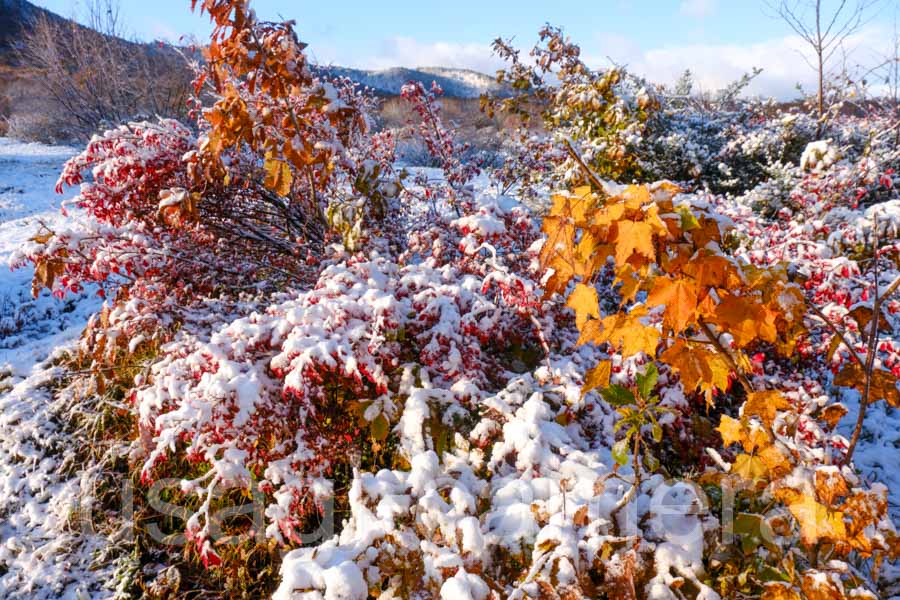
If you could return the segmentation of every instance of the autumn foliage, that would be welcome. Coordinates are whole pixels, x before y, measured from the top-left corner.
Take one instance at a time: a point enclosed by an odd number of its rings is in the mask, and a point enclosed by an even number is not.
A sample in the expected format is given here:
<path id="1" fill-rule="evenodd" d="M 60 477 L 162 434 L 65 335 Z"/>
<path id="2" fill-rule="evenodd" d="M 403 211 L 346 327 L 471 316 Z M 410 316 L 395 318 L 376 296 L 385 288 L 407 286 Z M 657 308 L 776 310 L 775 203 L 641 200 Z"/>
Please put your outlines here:
<path id="1" fill-rule="evenodd" d="M 280 598 L 596 598 L 703 599 L 761 597 L 767 600 L 870 598 L 883 589 L 880 570 L 900 554 L 885 487 L 861 479 L 852 462 L 869 405 L 899 405 L 900 346 L 895 345 L 898 282 L 882 281 L 896 265 L 896 230 L 856 212 L 865 198 L 895 194 L 890 174 L 865 153 L 853 166 L 815 162 L 811 149 L 789 175 L 800 180 L 785 197 L 752 188 L 745 203 L 691 189 L 718 160 L 717 189 L 740 189 L 736 179 L 769 177 L 746 164 L 766 151 L 776 172 L 800 135 L 791 126 L 756 120 L 727 140 L 724 124 L 703 159 L 667 155 L 677 136 L 664 95 L 621 69 L 592 72 L 560 30 L 547 26 L 529 62 L 502 40 L 494 47 L 511 65 L 498 76 L 521 94 L 483 102 L 486 109 L 540 117 L 548 135 L 521 141 L 508 164 L 488 174 L 494 190 L 440 117 L 440 88 L 411 83 L 402 92 L 419 121 L 401 133 L 418 136 L 440 166 L 441 178 L 395 168 L 395 130 L 376 131 L 370 114 L 377 101 L 348 81 L 325 77 L 313 69 L 291 23 L 261 22 L 242 0 L 193 0 L 193 8 L 209 15 L 215 30 L 196 73 L 191 126 L 168 120 L 124 125 L 96 137 L 65 166 L 58 186 L 82 185 L 73 208 L 88 215 L 67 230 L 39 232 L 22 257 L 35 265 L 34 293 L 96 291 L 107 299 L 80 341 L 81 376 L 89 393 L 127 401 L 135 432 L 128 468 L 145 489 L 173 477 L 182 482 L 172 496 L 184 503 L 186 556 L 216 573 L 246 572 L 253 556 L 272 557 L 264 584 Z M 227 501 L 243 507 L 262 502 L 260 520 L 216 517 Z M 859 408 L 850 440 L 836 431 L 849 410 L 839 399 L 855 392 Z M 336 534 L 308 545 L 307 529 L 337 513 Z M 771 148 L 734 149 L 776 129 Z M 649 180 L 667 164 L 681 182 Z M 827 223 L 819 213 L 848 207 Z M 528 208 L 509 193 L 542 206 Z M 737 119 L 723 109 L 715 119 Z"/>
<path id="2" fill-rule="evenodd" d="M 582 188 L 557 196 L 542 226 L 547 238 L 540 256 L 553 273 L 545 283 L 546 293 L 567 293 L 567 306 L 574 310 L 581 343 L 605 344 L 624 360 L 637 355 L 650 361 L 651 379 L 638 374 L 634 391 L 610 382 L 612 361 L 603 361 L 586 373 L 583 394 L 599 387 L 605 400 L 617 407 L 625 434 L 613 448 L 613 457 L 624 465 L 633 451 L 634 471 L 656 470 L 660 463 L 648 453 L 638 457 L 646 428 L 658 443 L 663 435 L 655 415 L 646 409 L 656 383 L 656 366 L 677 376 L 686 394 L 701 392 L 708 406 L 731 389 L 734 380 L 740 381 L 746 398 L 738 419 L 723 414 L 718 428 L 725 447 L 740 446 L 731 464 L 720 463 L 726 473 L 703 475 L 702 481 L 744 494 L 753 508 L 762 489 L 785 506 L 794 522 L 778 520 L 779 535 L 786 536 L 796 526 L 801 544 L 811 552 L 800 565 L 787 547 L 768 540 L 769 516 L 751 510 L 736 516 L 739 533 L 770 541 L 769 565 L 784 575 L 784 583 L 764 583 L 763 598 L 815 598 L 825 588 L 837 598 L 865 582 L 819 560 L 824 545 L 830 558 L 858 556 L 896 559 L 900 550 L 900 541 L 890 523 L 884 491 L 855 486 L 855 475 L 828 462 L 842 462 L 843 445 L 825 446 L 830 460 L 800 455 L 784 442 L 799 418 L 791 401 L 779 389 L 757 389 L 747 376 L 753 370 L 750 352 L 767 348 L 787 358 L 806 334 L 804 317 L 808 309 L 802 287 L 790 280 L 786 267 L 758 268 L 727 256 L 723 251 L 731 225 L 705 207 L 673 201 L 680 188 L 666 181 L 652 186 L 630 186 L 606 192 Z M 838 374 L 834 384 L 859 387 L 861 392 L 896 403 L 896 377 L 877 370 L 869 381 L 856 358 Z M 611 267 L 621 304 L 609 314 L 602 314 L 595 282 Z M 846 411 L 841 405 L 825 406 L 816 419 L 826 437 Z M 723 580 L 722 591 L 733 589 Z"/>

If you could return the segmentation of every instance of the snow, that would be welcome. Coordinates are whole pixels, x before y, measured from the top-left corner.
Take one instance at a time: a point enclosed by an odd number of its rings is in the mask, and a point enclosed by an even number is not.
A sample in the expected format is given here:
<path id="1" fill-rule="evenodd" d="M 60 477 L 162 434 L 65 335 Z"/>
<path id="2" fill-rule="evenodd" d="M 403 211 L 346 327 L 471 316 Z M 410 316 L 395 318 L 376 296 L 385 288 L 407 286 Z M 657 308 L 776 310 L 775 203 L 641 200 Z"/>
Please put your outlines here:
<path id="1" fill-rule="evenodd" d="M 63 162 L 77 152 L 71 148 L 18 142 L 0 137 L 0 367 L 19 376 L 27 375 L 32 365 L 46 358 L 52 349 L 79 335 L 90 315 L 100 307 L 100 300 L 87 293 L 59 301 L 44 290 L 37 299 L 32 297 L 31 286 L 32 268 L 24 268 L 13 271 L 7 266 L 10 259 L 43 225 L 52 229 L 62 227 L 69 220 L 58 211 L 65 196 L 55 195 L 54 186 Z"/>
<path id="2" fill-rule="evenodd" d="M 330 367 L 337 377 L 366 378 L 381 389 L 364 411 L 367 421 L 385 415 L 395 427 L 408 468 L 355 473 L 349 498 L 351 514 L 341 534 L 315 547 L 295 549 L 285 555 L 276 599 L 354 600 L 367 598 L 369 585 L 379 581 L 379 563 L 392 552 L 416 551 L 434 598 L 487 600 L 491 591 L 478 569 L 501 551 L 531 565 L 529 574 L 509 596 L 521 598 L 539 577 L 552 573 L 561 586 L 575 583 L 580 568 L 592 562 L 618 530 L 640 528 L 642 549 L 653 555 L 655 575 L 644 590 L 649 598 L 671 598 L 675 580 L 689 580 L 703 600 L 716 600 L 718 595 L 704 584 L 703 539 L 719 525 L 695 487 L 653 476 L 643 481 L 633 500 L 614 514 L 634 480 L 628 466 L 614 472 L 607 442 L 612 436 L 612 418 L 594 394 L 580 395 L 582 368 L 596 359 L 591 350 L 549 356 L 547 365 L 509 380 L 497 391 L 464 376 L 473 369 L 460 366 L 477 344 L 458 333 L 469 326 L 487 330 L 500 319 L 501 307 L 481 286 L 512 281 L 492 240 L 506 232 L 505 218 L 522 206 L 479 189 L 480 210 L 448 223 L 458 231 L 465 256 L 486 262 L 488 273 L 468 274 L 428 257 L 440 244 L 414 249 L 425 257 L 400 265 L 373 252 L 365 260 L 328 266 L 315 289 L 286 295 L 266 311 L 238 317 L 220 313 L 209 337 L 176 340 L 137 399 L 142 423 L 153 425 L 155 450 L 145 459 L 148 466 L 171 451 L 179 437 L 221 414 L 233 415 L 235 427 L 252 422 L 261 403 L 286 391 L 311 392 L 307 369 Z M 31 301 L 29 268 L 0 276 L 1 314 L 0 335 L 0 515 L 0 598 L 102 598 L 110 594 L 111 561 L 92 571 L 93 555 L 105 549 L 105 537 L 68 530 L 69 514 L 87 499 L 93 466 L 79 461 L 71 432 L 64 427 L 73 402 L 62 386 L 63 370 L 46 360 L 77 337 L 101 301 L 87 292 L 62 302 L 46 294 Z M 61 216 L 52 187 L 61 162 L 72 150 L 0 140 L 0 255 L 6 262 L 42 223 L 51 228 L 69 226 L 79 215 Z M 872 405 L 855 461 L 865 474 L 888 485 L 894 513 L 900 477 L 894 464 L 900 426 L 896 412 L 883 404 Z M 332 493 L 327 480 L 308 481 L 292 464 L 308 458 L 311 450 L 299 443 L 293 453 L 268 465 L 264 476 L 276 486 L 275 502 L 266 508 L 269 537 L 280 538 L 277 522 L 291 516 L 294 492 L 307 489 L 318 499 Z M 215 485 L 250 480 L 245 447 L 196 444 L 211 466 L 207 476 L 184 484 L 185 491 L 210 496 Z M 429 370 L 403 372 L 398 393 L 391 393 L 382 360 L 390 354 L 391 334 L 403 325 L 411 336 L 414 325 L 430 358 Z M 439 454 L 425 433 L 434 405 L 441 408 L 444 425 L 452 429 L 455 415 L 476 421 L 466 436 L 456 430 L 452 447 Z M 567 408 L 583 409 L 597 437 L 588 439 L 559 419 Z M 797 392 L 812 408 L 828 398 L 811 389 Z M 847 392 L 843 400 L 854 415 L 858 398 Z M 623 363 L 621 377 L 631 376 L 637 365 Z M 270 368 L 285 373 L 283 380 L 267 376 Z M 839 430 L 847 437 L 852 426 L 846 418 Z M 862 228 L 871 215 L 855 213 Z M 202 531 L 202 514 L 190 521 Z M 172 197 L 161 198 L 163 207 L 176 202 Z M 580 510 L 589 522 L 575 522 Z"/>
<path id="3" fill-rule="evenodd" d="M 434 67 L 423 67 L 412 69 L 398 67 L 379 70 L 368 70 L 331 66 L 316 67 L 333 77 L 346 77 L 358 84 L 379 93 L 390 95 L 399 95 L 401 87 L 411 81 L 420 82 L 428 89 L 435 80 L 448 97 L 468 98 L 478 98 L 485 93 L 504 95 L 509 92 L 508 88 L 498 84 L 492 76 L 472 70 Z"/>
<path id="4" fill-rule="evenodd" d="M 99 308 L 100 300 L 84 293 L 61 301 L 44 292 L 35 300 L 31 294 L 32 268 L 11 271 L 6 265 L 13 253 L 31 238 L 42 225 L 55 229 L 69 220 L 58 211 L 62 197 L 55 195 L 53 187 L 63 162 L 75 152 L 72 148 L 27 144 L 0 137 L 0 262 L 4 267 L 0 274 L 0 515 L 0 597 L 38 599 L 102 597 L 112 594 L 104 588 L 114 564 L 94 565 L 94 555 L 106 546 L 102 535 L 83 535 L 71 516 L 92 497 L 90 468 L 79 472 L 78 444 L 72 440 L 66 426 L 79 403 L 61 389 L 64 372 L 52 359 L 80 335 L 90 315 Z"/>

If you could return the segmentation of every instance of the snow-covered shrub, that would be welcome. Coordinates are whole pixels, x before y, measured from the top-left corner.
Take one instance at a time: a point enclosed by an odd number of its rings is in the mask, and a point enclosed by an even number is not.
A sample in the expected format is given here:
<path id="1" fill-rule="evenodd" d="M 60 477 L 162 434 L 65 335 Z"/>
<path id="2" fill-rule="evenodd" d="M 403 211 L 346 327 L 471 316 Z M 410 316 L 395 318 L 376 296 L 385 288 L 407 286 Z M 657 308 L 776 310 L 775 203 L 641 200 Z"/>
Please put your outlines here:
<path id="1" fill-rule="evenodd" d="M 205 513 L 217 489 L 249 485 L 253 480 L 274 499 L 266 510 L 270 535 L 282 542 L 296 540 L 306 517 L 335 493 L 327 479 L 335 465 L 365 453 L 372 443 L 384 444 L 392 428 L 400 433 L 398 443 L 407 461 L 437 442 L 423 441 L 421 428 L 435 419 L 450 429 L 468 421 L 486 392 L 503 385 L 512 369 L 523 369 L 531 360 L 518 353 L 540 338 L 534 327 L 553 329 L 548 323 L 541 324 L 542 304 L 533 299 L 536 283 L 528 277 L 528 250 L 537 232 L 524 209 L 500 197 L 475 206 L 460 218 L 411 229 L 406 252 L 394 256 L 386 245 L 361 254 L 335 254 L 311 290 L 293 294 L 215 330 L 206 342 L 187 330 L 162 349 L 162 357 L 152 368 L 149 387 L 138 391 L 136 400 L 149 445 L 143 473 L 148 480 L 172 453 L 185 453 L 209 467 L 201 478 L 185 483 L 185 490 L 207 499 L 187 527 L 205 555 L 209 522 Z"/>
<path id="2" fill-rule="evenodd" d="M 834 146 L 831 140 L 819 140 L 814 142 L 810 142 L 804 150 L 800 160 L 800 168 L 804 170 L 820 173 L 835 164 L 840 158 L 839 152 Z"/>
<path id="3" fill-rule="evenodd" d="M 440 118 L 438 92 L 413 83 L 403 90 L 420 117 L 422 146 L 441 169 L 394 172 L 395 135 L 369 133 L 369 99 L 346 82 L 314 76 L 289 24 L 259 23 L 243 1 L 205 0 L 216 27 L 198 83 L 198 132 L 173 122 L 132 124 L 97 138 L 64 170 L 63 183 L 84 183 L 76 204 L 94 219 L 85 227 L 39 233 L 20 258 L 36 262 L 36 283 L 60 293 L 98 282 L 110 299 L 85 332 L 81 354 L 104 374 L 129 357 L 141 357 L 105 392 L 99 383 L 88 391 L 127 397 L 137 422 L 130 458 L 145 490 L 174 477 L 181 483 L 171 496 L 182 502 L 188 553 L 216 572 L 254 574 L 248 555 L 285 551 L 276 598 L 629 598 L 713 600 L 725 597 L 869 597 L 880 585 L 873 565 L 899 554 L 885 489 L 856 475 L 851 461 L 864 419 L 847 428 L 848 407 L 899 403 L 896 299 L 897 203 L 889 145 L 837 121 L 830 132 L 843 159 L 800 165 L 811 122 L 736 99 L 693 107 L 620 70 L 592 73 L 560 31 L 547 27 L 530 67 L 502 42 L 514 84 L 539 101 L 549 137 L 529 136 L 488 188 Z M 548 184 L 587 183 L 553 196 L 543 221 L 498 189 L 540 201 Z M 331 514 L 338 532 L 304 548 L 306 530 Z M 659 175 L 683 180 L 704 191 L 692 194 L 670 181 L 624 187 L 605 178 L 645 180 Z M 263 508 L 257 520 L 235 515 L 252 502 Z M 559 88 L 538 81 L 550 72 L 559 76 Z"/>

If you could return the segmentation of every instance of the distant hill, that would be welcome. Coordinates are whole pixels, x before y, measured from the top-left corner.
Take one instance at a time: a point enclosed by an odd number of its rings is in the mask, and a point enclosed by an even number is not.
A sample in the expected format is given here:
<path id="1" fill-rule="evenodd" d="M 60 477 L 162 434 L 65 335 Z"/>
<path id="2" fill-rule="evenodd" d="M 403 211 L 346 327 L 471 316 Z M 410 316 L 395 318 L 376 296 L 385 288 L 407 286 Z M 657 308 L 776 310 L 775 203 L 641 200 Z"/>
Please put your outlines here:
<path id="1" fill-rule="evenodd" d="M 118 122 L 134 114 L 170 114 L 168 104 L 161 110 L 145 98 L 180 98 L 180 92 L 167 95 L 164 86 L 168 79 L 179 90 L 183 79 L 189 82 L 190 74 L 180 54 L 169 47 L 111 37 L 83 26 L 24 0 L 0 0 L 0 133 L 45 140 L 84 138 L 103 122 Z M 428 88 L 435 82 L 442 87 L 446 115 L 464 127 L 476 129 L 490 122 L 480 112 L 477 99 L 485 93 L 497 96 L 508 95 L 509 88 L 496 82 L 491 76 L 467 69 L 432 67 L 411 69 L 399 67 L 376 71 L 336 66 L 316 66 L 316 70 L 324 76 L 346 77 L 384 98 L 379 121 L 387 126 L 404 124 L 414 117 L 407 106 L 397 98 L 403 85 L 411 81 L 419 82 Z M 66 57 L 65 69 L 80 70 L 86 77 L 69 77 L 58 81 L 41 76 L 49 69 L 33 59 L 23 60 L 20 53 L 25 38 L 45 21 L 57 29 L 52 37 L 65 50 L 41 56 Z M 134 106 L 121 102 L 121 95 L 115 92 L 122 84 L 107 78 L 92 82 L 91 75 L 99 72 L 122 73 L 119 64 L 135 73 L 135 85 L 155 82 L 150 89 L 132 87 L 125 96 L 134 97 Z M 59 98 L 96 98 L 83 112 L 91 117 L 77 121 L 71 118 L 72 111 Z M 73 53 L 73 49 L 84 47 L 103 49 L 99 52 Z M 79 85 L 89 85 L 88 92 L 68 89 Z M 94 118 L 94 113 L 102 113 L 103 119 Z M 90 43 L 73 43 L 76 38 Z M 50 68 L 48 72 L 59 73 L 57 69 Z"/>
<path id="2" fill-rule="evenodd" d="M 399 95 L 401 87 L 409 81 L 418 81 L 429 87 L 434 80 L 443 88 L 445 97 L 460 98 L 478 98 L 485 92 L 504 96 L 506 88 L 497 83 L 491 76 L 471 70 L 436 67 L 410 69 L 400 67 L 375 71 L 335 66 L 319 67 L 322 72 L 336 76 L 343 76 L 371 89 L 376 93 L 383 96 L 392 96 Z M 32 4 L 26 0 L 0 0 L 0 64 L 16 65 L 16 48 L 21 39 L 23 32 L 38 18 L 43 15 L 62 22 L 67 20 L 60 16 Z"/>
<path id="3" fill-rule="evenodd" d="M 61 22 L 66 20 L 51 12 L 36 6 L 25 0 L 0 0 L 0 64 L 9 65 L 16 64 L 17 49 L 23 34 L 42 15 Z"/>
<path id="4" fill-rule="evenodd" d="M 361 85 L 369 88 L 379 95 L 392 96 L 399 95 L 403 85 L 411 81 L 420 82 L 428 88 L 433 81 L 440 85 L 446 97 L 470 99 L 477 98 L 486 93 L 503 96 L 508 94 L 509 88 L 498 83 L 490 76 L 473 70 L 438 67 L 422 67 L 414 69 L 398 67 L 375 71 L 335 66 L 319 67 L 320 71 L 333 76 L 345 77 Z"/>

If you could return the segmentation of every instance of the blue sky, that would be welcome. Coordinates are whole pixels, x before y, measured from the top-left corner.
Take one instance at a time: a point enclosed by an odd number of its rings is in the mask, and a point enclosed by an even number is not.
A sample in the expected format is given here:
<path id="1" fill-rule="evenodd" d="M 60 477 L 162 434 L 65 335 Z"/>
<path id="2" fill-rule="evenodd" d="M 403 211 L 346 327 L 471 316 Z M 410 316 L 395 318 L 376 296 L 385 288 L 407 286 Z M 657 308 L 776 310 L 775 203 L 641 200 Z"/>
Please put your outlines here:
<path id="1" fill-rule="evenodd" d="M 685 68 L 692 69 L 701 88 L 713 89 L 733 80 L 756 65 L 765 69 L 752 91 L 782 97 L 790 96 L 797 81 L 809 85 L 812 76 L 798 53 L 803 48 L 785 24 L 770 15 L 762 0 L 416 0 L 342 0 L 256 0 L 252 3 L 261 19 L 295 18 L 301 39 L 310 44 L 309 51 L 318 62 L 370 68 L 397 66 L 456 66 L 491 72 L 499 65 L 490 52 L 489 44 L 496 36 L 513 37 L 520 47 L 530 46 L 543 22 L 559 25 L 580 44 L 589 63 L 600 66 L 614 60 L 659 81 L 671 81 Z M 210 31 L 207 19 L 189 11 L 189 0 L 121 0 L 122 11 L 128 28 L 139 38 L 176 40 L 182 35 L 194 35 L 202 40 Z M 886 51 L 898 12 L 897 1 L 883 0 L 872 21 L 848 50 L 856 62 L 867 63 Z M 66 17 L 78 13 L 78 0 L 31 0 Z"/>

